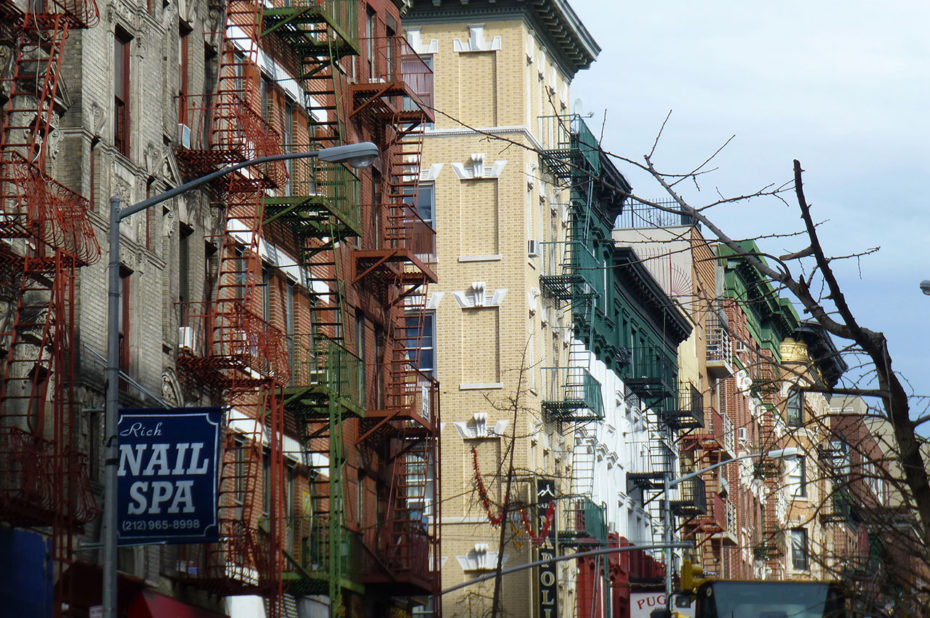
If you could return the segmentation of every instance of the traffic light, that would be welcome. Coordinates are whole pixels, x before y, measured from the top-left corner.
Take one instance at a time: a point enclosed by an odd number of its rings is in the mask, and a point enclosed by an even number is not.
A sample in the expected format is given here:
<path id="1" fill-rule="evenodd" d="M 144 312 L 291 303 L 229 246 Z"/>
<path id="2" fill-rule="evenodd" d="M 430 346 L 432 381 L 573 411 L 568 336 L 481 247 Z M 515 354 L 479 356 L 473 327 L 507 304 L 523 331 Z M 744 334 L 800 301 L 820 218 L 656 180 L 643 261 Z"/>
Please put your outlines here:
<path id="1" fill-rule="evenodd" d="M 684 560 L 681 569 L 681 575 L 680 579 L 682 591 L 692 594 L 696 593 L 698 588 L 705 582 L 712 578 L 705 577 L 702 567 L 697 565 L 693 565 L 690 560 Z"/>

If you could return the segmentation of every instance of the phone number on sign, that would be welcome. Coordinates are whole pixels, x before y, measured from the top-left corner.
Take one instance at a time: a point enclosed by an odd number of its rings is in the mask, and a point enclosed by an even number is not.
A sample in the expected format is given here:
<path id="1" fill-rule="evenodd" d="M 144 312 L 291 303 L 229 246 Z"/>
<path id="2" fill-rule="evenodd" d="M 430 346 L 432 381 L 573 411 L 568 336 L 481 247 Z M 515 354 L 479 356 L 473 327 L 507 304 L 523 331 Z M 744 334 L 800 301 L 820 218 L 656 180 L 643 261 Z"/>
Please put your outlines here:
<path id="1" fill-rule="evenodd" d="M 147 520 L 123 521 L 121 527 L 123 532 L 169 531 L 188 530 L 199 530 L 201 526 L 200 519 L 176 519 L 174 520 Z"/>

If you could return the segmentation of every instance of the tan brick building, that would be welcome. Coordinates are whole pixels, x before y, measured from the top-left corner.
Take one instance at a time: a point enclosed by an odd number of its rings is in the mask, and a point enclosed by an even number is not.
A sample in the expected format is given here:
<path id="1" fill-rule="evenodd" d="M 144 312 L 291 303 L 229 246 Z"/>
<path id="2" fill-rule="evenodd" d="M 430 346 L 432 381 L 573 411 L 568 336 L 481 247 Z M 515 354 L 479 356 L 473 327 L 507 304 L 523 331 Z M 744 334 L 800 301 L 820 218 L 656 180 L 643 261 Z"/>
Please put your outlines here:
<path id="1" fill-rule="evenodd" d="M 559 148 L 560 116 L 569 112 L 569 84 L 573 75 L 593 61 L 598 49 L 565 1 L 530 5 L 519 3 L 415 3 L 405 19 L 407 38 L 416 51 L 430 59 L 436 78 L 435 124 L 426 134 L 421 185 L 434 188 L 421 202 L 421 214 L 431 219 L 437 232 L 438 273 L 441 284 L 432 288 L 429 305 L 435 313 L 435 364 L 442 387 L 443 587 L 489 573 L 498 563 L 500 528 L 490 522 L 499 515 L 508 485 L 506 475 L 512 454 L 514 472 L 510 500 L 534 506 L 537 480 L 555 481 L 557 495 L 568 491 L 573 439 L 541 413 L 547 387 L 554 386 L 549 368 L 567 366 L 571 320 L 539 291 L 543 246 L 565 239 L 567 193 L 542 163 L 538 150 Z M 504 578 L 503 608 L 510 615 L 541 615 L 536 570 L 527 570 Z M 442 613 L 452 616 L 473 616 L 489 611 L 492 581 L 444 596 Z M 536 553 L 517 512 L 503 527 L 508 542 L 503 549 L 505 567 L 531 561 Z M 559 615 L 569 615 L 574 605 L 574 566 L 564 563 L 557 568 Z M 487 493 L 474 490 L 479 470 Z"/>

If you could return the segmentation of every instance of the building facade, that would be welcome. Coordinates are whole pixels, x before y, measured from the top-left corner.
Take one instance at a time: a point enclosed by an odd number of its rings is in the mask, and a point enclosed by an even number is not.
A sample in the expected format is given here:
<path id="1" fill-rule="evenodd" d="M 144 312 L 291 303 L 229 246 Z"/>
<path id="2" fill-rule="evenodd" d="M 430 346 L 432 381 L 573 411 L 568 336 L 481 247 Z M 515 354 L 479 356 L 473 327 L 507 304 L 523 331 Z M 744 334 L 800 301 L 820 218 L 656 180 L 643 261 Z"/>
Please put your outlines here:
<path id="1" fill-rule="evenodd" d="M 250 167 L 127 219 L 120 225 L 120 407 L 176 408 L 219 405 L 223 410 L 218 506 L 219 543 L 120 548 L 119 615 L 149 615 L 183 603 L 205 615 L 276 616 L 295 609 L 302 615 L 409 615 L 438 594 L 438 385 L 424 366 L 427 286 L 435 282 L 433 230 L 415 212 L 422 134 L 431 117 L 432 73 L 400 36 L 403 3 L 335 0 L 324 2 L 51 3 L 38 8 L 4 3 L 12 73 L 6 76 L 3 143 L 4 350 L 3 366 L 0 517 L 13 531 L 4 537 L 13 556 L 47 545 L 48 561 L 36 561 L 29 595 L 7 590 L 24 615 L 85 615 L 101 602 L 99 552 L 86 547 L 98 540 L 104 441 L 103 408 L 107 277 L 99 245 L 106 233 L 109 196 L 127 206 L 232 163 L 368 140 L 377 143 L 380 157 L 367 170 L 305 158 Z"/>

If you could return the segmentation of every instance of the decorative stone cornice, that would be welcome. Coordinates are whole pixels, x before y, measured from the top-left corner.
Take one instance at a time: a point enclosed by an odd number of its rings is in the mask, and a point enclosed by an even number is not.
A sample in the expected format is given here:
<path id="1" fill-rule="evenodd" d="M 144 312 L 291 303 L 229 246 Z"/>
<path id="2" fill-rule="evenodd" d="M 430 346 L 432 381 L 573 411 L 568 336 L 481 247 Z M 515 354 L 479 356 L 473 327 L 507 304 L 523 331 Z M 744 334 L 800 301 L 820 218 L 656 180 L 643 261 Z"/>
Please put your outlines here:
<path id="1" fill-rule="evenodd" d="M 462 23 L 470 24 L 479 21 L 491 21 L 509 18 L 522 18 L 543 40 L 562 70 L 570 77 L 582 69 L 588 68 L 600 52 L 600 48 L 566 0 L 411 0 L 411 8 L 404 20 L 406 25 L 415 27 L 429 22 Z"/>

